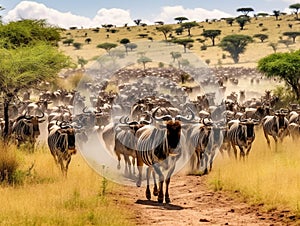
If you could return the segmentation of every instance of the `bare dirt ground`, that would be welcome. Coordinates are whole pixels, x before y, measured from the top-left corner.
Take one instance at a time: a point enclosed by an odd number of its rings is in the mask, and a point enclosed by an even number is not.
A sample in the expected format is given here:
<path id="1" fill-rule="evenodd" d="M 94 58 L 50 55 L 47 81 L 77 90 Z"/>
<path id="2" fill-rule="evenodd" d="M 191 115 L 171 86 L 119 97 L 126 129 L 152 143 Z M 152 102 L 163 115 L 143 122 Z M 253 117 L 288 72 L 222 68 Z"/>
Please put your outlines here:
<path id="1" fill-rule="evenodd" d="M 238 198 L 238 194 L 233 195 L 222 191 L 214 191 L 207 186 L 207 176 L 198 176 L 176 175 L 172 177 L 170 185 L 170 192 L 171 204 L 159 204 L 156 197 L 152 196 L 152 200 L 147 200 L 145 196 L 145 187 L 124 187 L 124 190 L 120 191 L 118 195 L 130 201 L 124 207 L 134 211 L 135 215 L 135 220 L 137 225 L 226 225 L 300 225 L 295 220 L 295 216 L 288 211 L 282 211 L 276 210 L 269 212 L 262 211 L 261 205 L 250 205 L 242 201 Z"/>

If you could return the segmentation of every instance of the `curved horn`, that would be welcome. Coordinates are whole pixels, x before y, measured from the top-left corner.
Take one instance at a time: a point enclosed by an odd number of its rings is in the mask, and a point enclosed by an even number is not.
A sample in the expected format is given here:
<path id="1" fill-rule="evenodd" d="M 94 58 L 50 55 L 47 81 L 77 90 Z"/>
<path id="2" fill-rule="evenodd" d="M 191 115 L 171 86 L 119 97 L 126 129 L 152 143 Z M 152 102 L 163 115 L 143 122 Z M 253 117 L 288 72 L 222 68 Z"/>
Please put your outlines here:
<path id="1" fill-rule="evenodd" d="M 82 111 L 84 112 L 82 113 L 92 113 L 90 111 L 86 111 L 87 107 L 84 107 Z"/>
<path id="2" fill-rule="evenodd" d="M 176 116 L 175 119 L 185 122 L 191 122 L 193 119 L 194 121 L 195 115 L 194 113 L 189 107 L 188 110 L 191 114 L 191 116 L 189 119 L 188 116 L 186 117 L 179 115 Z"/>
<path id="3" fill-rule="evenodd" d="M 119 123 L 123 124 L 127 124 L 129 120 L 128 116 L 123 116 L 119 119 Z"/>
<path id="4" fill-rule="evenodd" d="M 37 118 L 43 118 L 44 116 L 45 115 L 43 111 L 39 109 L 39 111 L 43 114 L 41 116 L 37 116 Z"/>
<path id="5" fill-rule="evenodd" d="M 25 120 L 26 119 L 30 119 L 34 117 L 29 115 L 28 116 L 28 111 L 26 111 L 24 115 Z"/>

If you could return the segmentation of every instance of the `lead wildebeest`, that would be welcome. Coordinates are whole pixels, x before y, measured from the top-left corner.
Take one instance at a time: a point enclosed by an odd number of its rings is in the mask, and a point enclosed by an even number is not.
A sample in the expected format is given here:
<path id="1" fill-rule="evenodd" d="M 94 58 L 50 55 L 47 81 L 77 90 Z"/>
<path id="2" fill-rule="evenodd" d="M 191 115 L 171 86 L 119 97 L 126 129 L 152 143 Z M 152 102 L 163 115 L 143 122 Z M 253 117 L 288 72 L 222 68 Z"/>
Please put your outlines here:
<path id="1" fill-rule="evenodd" d="M 147 173 L 147 182 L 146 195 L 147 199 L 151 198 L 149 182 L 150 173 L 153 169 L 158 174 L 159 178 L 158 202 L 162 203 L 164 199 L 166 203 L 170 203 L 169 190 L 168 192 L 171 177 L 175 169 L 176 161 L 182 154 L 182 143 L 180 142 L 183 136 L 182 131 L 182 122 L 189 122 L 194 119 L 194 114 L 190 109 L 191 115 L 190 117 L 184 117 L 180 115 L 173 117 L 169 115 L 164 115 L 159 117 L 155 115 L 159 108 L 157 108 L 152 112 L 152 116 L 157 122 L 164 122 L 156 127 L 157 126 L 149 126 L 145 128 L 143 127 L 142 132 L 139 136 L 137 144 L 137 156 L 139 175 L 138 177 L 137 186 L 141 186 L 142 168 L 143 163 L 148 166 Z M 166 189 L 164 195 L 163 187 L 164 181 L 166 184 Z M 163 167 L 166 171 L 167 175 L 165 176 L 162 171 Z M 154 194 L 156 193 L 154 189 Z"/>

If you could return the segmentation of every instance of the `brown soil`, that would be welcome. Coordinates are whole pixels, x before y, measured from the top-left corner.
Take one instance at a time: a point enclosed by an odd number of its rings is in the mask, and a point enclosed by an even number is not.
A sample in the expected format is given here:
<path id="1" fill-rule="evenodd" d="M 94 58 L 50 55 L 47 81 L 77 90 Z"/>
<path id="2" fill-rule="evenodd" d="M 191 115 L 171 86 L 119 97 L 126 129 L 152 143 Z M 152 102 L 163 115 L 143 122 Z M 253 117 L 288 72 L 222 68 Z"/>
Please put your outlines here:
<path id="1" fill-rule="evenodd" d="M 277 210 L 266 212 L 262 210 L 262 205 L 250 205 L 242 201 L 238 194 L 233 195 L 222 191 L 215 192 L 207 186 L 207 176 L 196 176 L 176 175 L 172 177 L 170 185 L 170 192 L 171 204 L 159 204 L 156 197 L 152 197 L 152 200 L 147 200 L 145 196 L 145 187 L 125 187 L 118 195 L 130 201 L 126 204 L 125 208 L 133 210 L 135 215 L 135 221 L 137 225 L 225 225 L 299 225 L 300 221 L 296 222 L 296 216 L 287 211 L 279 211 Z"/>

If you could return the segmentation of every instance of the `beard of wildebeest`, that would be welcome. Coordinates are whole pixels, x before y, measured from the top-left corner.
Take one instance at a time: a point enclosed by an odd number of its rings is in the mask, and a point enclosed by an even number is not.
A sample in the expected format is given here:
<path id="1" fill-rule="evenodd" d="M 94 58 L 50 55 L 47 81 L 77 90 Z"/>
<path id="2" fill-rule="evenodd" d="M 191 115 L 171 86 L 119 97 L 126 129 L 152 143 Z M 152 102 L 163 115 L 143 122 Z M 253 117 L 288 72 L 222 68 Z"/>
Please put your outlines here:
<path id="1" fill-rule="evenodd" d="M 75 144 L 75 134 L 73 129 L 69 129 L 67 130 L 68 138 L 68 153 L 70 154 L 74 154 L 76 153 Z"/>
<path id="2" fill-rule="evenodd" d="M 175 120 L 177 121 L 173 122 L 174 121 L 168 121 L 167 124 L 167 136 L 168 144 L 169 148 L 176 149 L 180 140 L 181 129 L 181 125 L 180 121 Z"/>
<path id="3" fill-rule="evenodd" d="M 33 128 L 33 137 L 38 137 L 40 134 L 39 126 L 39 122 L 37 118 L 35 116 L 34 119 L 33 117 L 31 121 Z"/>

